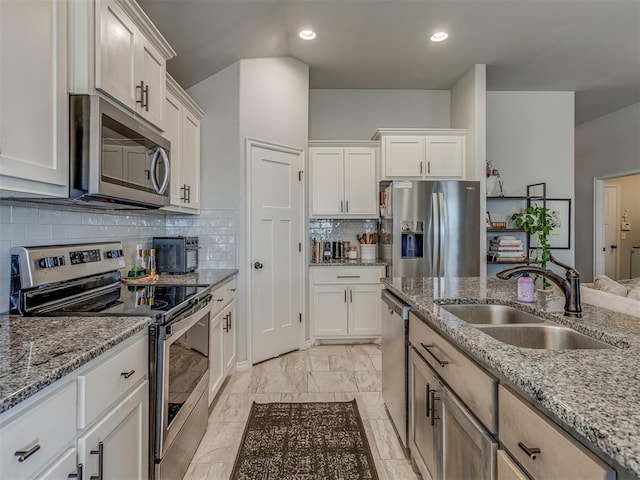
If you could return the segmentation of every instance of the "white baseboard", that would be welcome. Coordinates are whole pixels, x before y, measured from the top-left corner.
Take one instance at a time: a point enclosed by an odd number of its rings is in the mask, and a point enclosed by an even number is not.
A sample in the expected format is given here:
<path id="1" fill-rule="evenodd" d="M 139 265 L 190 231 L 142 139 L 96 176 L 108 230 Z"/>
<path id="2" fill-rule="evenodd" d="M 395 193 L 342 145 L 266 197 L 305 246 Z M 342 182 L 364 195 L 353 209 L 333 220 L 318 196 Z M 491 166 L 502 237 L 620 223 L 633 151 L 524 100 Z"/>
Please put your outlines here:
<path id="1" fill-rule="evenodd" d="M 244 360 L 236 363 L 236 368 L 235 370 L 239 372 L 249 370 L 250 366 L 248 360 Z"/>

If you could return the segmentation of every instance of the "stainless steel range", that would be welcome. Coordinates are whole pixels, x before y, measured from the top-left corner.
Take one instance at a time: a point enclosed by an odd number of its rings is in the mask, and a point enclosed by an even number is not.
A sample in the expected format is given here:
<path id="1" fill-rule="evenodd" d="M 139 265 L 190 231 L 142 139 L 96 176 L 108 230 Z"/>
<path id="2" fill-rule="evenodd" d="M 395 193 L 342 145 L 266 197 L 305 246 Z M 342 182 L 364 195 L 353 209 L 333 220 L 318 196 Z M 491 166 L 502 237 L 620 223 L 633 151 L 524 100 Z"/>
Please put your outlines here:
<path id="1" fill-rule="evenodd" d="M 182 478 L 205 432 L 207 423 L 207 398 L 209 371 L 209 304 L 212 297 L 209 287 L 164 284 L 139 286 L 123 285 L 120 270 L 125 267 L 122 244 L 118 242 L 100 243 L 12 248 L 11 253 L 11 312 L 29 316 L 55 316 L 78 315 L 103 316 L 152 316 L 155 322 L 149 327 L 150 430 L 150 460 L 149 477 L 167 479 Z"/>

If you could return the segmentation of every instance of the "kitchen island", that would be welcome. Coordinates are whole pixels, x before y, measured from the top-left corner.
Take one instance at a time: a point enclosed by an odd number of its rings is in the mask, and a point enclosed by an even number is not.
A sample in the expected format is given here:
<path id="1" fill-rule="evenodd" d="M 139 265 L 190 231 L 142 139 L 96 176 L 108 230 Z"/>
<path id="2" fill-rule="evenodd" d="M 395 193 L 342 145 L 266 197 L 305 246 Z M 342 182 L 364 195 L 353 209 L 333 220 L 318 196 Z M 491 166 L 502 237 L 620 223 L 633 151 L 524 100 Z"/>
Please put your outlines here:
<path id="1" fill-rule="evenodd" d="M 498 379 L 500 383 L 508 385 L 563 429 L 618 470 L 619 478 L 640 477 L 640 345 L 640 318 L 626 315 L 583 304 L 583 319 L 563 317 L 564 297 L 554 293 L 536 293 L 536 303 L 529 305 L 516 302 L 516 283 L 474 277 L 470 278 L 392 278 L 383 280 L 384 286 L 411 306 L 412 312 L 466 353 Z M 498 341 L 443 309 L 439 306 L 458 303 L 495 303 L 514 306 L 608 343 L 617 348 L 585 350 L 548 350 L 521 348 Z"/>

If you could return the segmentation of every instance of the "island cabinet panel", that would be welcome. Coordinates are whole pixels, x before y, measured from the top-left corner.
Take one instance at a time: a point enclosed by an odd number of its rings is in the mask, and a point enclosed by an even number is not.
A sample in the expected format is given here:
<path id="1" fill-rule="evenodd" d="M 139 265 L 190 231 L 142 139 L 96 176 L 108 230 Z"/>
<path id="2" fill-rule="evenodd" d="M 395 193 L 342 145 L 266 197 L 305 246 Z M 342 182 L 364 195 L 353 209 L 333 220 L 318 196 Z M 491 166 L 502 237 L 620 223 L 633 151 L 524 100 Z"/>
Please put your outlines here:
<path id="1" fill-rule="evenodd" d="M 529 480 L 529 478 L 511 458 L 504 450 L 499 450 L 497 453 L 497 480 Z"/>
<path id="2" fill-rule="evenodd" d="M 78 474 L 76 462 L 77 458 L 77 449 L 74 447 L 68 449 L 54 462 L 43 472 L 35 480 L 55 480 L 71 478 L 81 478 L 68 475 Z"/>
<path id="3" fill-rule="evenodd" d="M 534 480 L 551 479 L 612 480 L 616 478 L 616 472 L 545 417 L 526 403 L 508 388 L 500 384 L 499 393 L 499 426 L 500 438 L 505 447 Z"/>

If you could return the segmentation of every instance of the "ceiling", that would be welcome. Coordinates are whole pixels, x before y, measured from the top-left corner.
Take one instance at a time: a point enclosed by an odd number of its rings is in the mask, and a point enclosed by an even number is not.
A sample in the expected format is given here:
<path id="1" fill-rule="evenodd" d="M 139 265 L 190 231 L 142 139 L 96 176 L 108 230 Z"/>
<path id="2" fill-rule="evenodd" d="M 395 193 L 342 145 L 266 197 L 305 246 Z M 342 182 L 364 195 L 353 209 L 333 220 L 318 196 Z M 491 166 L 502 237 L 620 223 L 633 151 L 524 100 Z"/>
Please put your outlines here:
<path id="1" fill-rule="evenodd" d="M 640 0 L 243 0 L 139 0 L 140 4 L 178 54 L 168 65 L 168 70 L 185 89 L 243 58 L 292 56 L 310 66 L 310 89 L 449 89 L 461 75 L 474 64 L 487 64 L 487 90 L 576 91 L 576 125 L 640 101 Z M 441 43 L 429 42 L 429 35 L 442 28 L 450 33 L 449 39 Z M 303 41 L 296 35 L 304 28 L 312 28 L 318 34 L 314 41 Z"/>

